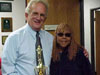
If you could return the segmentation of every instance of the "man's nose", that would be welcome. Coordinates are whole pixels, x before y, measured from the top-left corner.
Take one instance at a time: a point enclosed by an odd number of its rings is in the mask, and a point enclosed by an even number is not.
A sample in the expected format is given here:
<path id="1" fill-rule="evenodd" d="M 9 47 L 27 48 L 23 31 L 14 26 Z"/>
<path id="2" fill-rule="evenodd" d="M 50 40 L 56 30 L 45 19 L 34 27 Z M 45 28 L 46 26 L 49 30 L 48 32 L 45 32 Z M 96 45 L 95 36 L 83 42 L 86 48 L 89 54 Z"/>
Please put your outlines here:
<path id="1" fill-rule="evenodd" d="M 41 14 L 37 15 L 37 19 L 41 19 L 41 15 L 39 15 Z"/>

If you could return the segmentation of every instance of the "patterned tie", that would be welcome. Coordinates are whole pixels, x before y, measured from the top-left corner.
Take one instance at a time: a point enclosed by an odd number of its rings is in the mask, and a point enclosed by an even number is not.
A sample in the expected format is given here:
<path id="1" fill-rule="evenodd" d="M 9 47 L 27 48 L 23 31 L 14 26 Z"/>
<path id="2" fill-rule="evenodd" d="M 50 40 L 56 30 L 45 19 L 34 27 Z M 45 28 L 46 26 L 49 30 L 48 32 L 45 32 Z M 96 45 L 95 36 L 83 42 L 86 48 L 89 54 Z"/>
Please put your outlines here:
<path id="1" fill-rule="evenodd" d="M 41 40 L 39 36 L 39 32 L 37 30 L 36 35 L 36 51 L 39 45 L 42 50 Z M 41 57 L 43 65 L 44 65 L 44 62 L 43 51 L 41 51 Z M 36 53 L 36 63 L 38 66 L 38 61 L 37 50 Z"/>
<path id="2" fill-rule="evenodd" d="M 36 50 L 39 44 L 42 49 L 40 37 L 39 36 L 39 32 L 37 30 L 36 35 Z"/>

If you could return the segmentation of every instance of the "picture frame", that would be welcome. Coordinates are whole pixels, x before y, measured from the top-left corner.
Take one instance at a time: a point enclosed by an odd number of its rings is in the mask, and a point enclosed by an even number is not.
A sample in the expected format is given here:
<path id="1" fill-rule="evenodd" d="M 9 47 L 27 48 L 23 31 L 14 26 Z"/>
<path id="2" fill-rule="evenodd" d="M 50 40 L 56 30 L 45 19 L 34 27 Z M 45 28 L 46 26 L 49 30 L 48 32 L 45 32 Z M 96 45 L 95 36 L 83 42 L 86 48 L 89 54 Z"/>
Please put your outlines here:
<path id="1" fill-rule="evenodd" d="M 8 36 L 2 36 L 2 45 L 4 45 L 6 40 Z"/>
<path id="2" fill-rule="evenodd" d="M 12 12 L 12 4 L 9 2 L 0 2 L 0 12 Z"/>
<path id="3" fill-rule="evenodd" d="M 12 32 L 12 18 L 10 17 L 1 17 L 1 31 L 4 32 Z"/>

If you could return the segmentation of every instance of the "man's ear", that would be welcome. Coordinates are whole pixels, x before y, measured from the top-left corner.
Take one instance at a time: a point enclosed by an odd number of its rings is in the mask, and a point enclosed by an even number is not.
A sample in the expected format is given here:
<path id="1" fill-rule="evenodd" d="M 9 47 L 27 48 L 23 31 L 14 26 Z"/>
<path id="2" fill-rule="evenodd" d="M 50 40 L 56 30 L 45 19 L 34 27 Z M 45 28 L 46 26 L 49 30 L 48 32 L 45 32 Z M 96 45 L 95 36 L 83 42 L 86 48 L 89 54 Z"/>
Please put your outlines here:
<path id="1" fill-rule="evenodd" d="M 27 21 L 28 15 L 28 13 L 25 13 L 25 17 Z"/>
<path id="2" fill-rule="evenodd" d="M 44 21 L 48 18 L 46 17 L 45 17 Z"/>

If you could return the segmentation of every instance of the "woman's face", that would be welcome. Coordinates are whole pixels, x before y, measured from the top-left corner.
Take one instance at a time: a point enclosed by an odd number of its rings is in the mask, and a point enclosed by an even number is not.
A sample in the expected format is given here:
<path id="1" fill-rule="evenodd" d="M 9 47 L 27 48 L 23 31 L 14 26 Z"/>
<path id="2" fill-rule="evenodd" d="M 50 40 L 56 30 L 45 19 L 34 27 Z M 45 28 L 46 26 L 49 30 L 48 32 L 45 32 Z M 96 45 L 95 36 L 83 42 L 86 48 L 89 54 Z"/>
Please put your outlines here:
<path id="1" fill-rule="evenodd" d="M 67 31 L 63 32 L 58 32 L 57 35 L 57 43 L 58 43 L 60 47 L 64 48 L 68 46 L 70 44 L 71 40 L 71 35 L 70 31 Z"/>

